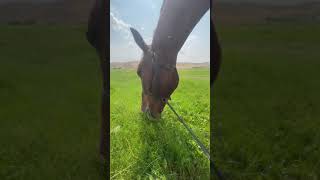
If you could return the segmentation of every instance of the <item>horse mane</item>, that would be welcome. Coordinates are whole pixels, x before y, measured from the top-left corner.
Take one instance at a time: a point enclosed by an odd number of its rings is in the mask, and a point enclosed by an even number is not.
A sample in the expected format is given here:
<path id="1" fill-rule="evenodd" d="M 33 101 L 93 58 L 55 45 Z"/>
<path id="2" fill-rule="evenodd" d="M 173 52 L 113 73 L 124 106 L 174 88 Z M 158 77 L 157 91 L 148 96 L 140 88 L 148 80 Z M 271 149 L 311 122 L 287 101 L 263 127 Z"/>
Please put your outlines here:
<path id="1" fill-rule="evenodd" d="M 215 26 L 211 19 L 212 34 L 211 35 L 213 39 L 213 43 L 211 45 L 212 53 L 212 59 L 211 57 L 212 63 L 212 67 L 213 65 L 210 83 L 212 85 L 216 79 L 218 75 L 220 69 L 221 63 L 221 58 L 222 54 L 221 51 L 221 47 L 219 43 L 218 36 L 216 31 Z"/>

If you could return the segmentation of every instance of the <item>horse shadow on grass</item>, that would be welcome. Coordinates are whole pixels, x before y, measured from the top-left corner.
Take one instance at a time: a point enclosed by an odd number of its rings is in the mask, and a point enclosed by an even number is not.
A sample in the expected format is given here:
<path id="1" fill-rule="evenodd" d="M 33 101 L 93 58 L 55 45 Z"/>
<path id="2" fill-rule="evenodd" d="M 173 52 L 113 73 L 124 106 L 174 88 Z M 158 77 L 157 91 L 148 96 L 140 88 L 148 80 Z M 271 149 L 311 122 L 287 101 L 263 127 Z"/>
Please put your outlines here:
<path id="1" fill-rule="evenodd" d="M 194 144 L 191 137 L 178 121 L 174 122 L 173 118 L 163 118 L 159 121 L 150 121 L 145 115 L 141 113 L 141 125 L 140 136 L 142 146 L 138 155 L 138 161 L 134 170 L 134 174 L 141 178 L 147 177 L 173 179 L 209 179 L 210 170 L 209 169 L 209 164 Z M 137 177 L 131 177 L 136 179 Z"/>

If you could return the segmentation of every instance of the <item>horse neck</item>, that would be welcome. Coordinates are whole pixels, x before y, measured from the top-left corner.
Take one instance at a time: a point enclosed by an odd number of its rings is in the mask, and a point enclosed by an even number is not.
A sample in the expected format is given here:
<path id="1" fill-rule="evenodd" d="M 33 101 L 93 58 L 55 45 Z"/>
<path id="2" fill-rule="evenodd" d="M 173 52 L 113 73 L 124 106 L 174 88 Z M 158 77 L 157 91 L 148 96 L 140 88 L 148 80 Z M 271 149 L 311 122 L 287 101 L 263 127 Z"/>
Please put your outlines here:
<path id="1" fill-rule="evenodd" d="M 193 29 L 210 7 L 210 0 L 164 0 L 161 8 L 160 15 L 157 26 L 155 30 L 152 42 L 152 49 L 160 56 L 164 57 L 160 58 L 163 63 L 172 64 L 176 64 L 177 55 L 180 50 Z"/>

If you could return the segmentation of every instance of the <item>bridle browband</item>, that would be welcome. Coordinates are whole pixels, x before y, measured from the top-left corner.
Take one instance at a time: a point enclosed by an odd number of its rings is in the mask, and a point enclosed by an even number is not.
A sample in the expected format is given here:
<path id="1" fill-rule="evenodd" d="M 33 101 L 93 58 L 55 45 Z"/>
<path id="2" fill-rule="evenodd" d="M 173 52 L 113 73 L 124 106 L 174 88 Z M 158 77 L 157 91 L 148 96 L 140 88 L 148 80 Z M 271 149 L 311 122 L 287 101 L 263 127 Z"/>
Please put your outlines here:
<path id="1" fill-rule="evenodd" d="M 157 59 L 156 59 L 158 56 L 156 52 L 153 50 L 151 49 L 149 50 L 152 56 L 152 65 L 157 65 L 157 67 L 169 70 L 175 70 L 176 68 L 176 66 L 171 64 L 168 64 L 157 62 Z"/>

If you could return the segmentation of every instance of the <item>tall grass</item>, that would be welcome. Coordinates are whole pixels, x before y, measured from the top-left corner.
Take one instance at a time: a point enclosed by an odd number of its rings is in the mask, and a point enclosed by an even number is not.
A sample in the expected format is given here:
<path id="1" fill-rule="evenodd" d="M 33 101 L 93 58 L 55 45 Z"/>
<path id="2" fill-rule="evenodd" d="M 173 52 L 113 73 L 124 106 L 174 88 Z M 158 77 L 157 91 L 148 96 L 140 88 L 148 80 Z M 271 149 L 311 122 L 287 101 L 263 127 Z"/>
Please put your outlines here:
<path id="1" fill-rule="evenodd" d="M 111 141 L 110 145 L 111 149 L 111 177 L 115 179 L 131 179 L 142 178 L 181 179 L 189 178 L 198 179 L 209 179 L 209 162 L 199 149 L 186 130 L 179 122 L 167 106 L 162 115 L 162 120 L 159 122 L 152 122 L 145 117 L 140 111 L 141 89 L 140 81 L 134 70 L 111 70 Z M 195 70 L 180 70 L 180 83 L 178 88 L 174 93 L 172 97 L 172 104 L 194 130 L 201 140 L 209 147 L 209 114 L 210 110 L 209 89 L 209 69 L 199 69 Z"/>
<path id="2" fill-rule="evenodd" d="M 223 61 L 221 74 L 214 88 L 215 118 L 214 131 L 214 142 L 215 160 L 228 179 L 319 179 L 320 160 L 320 135 L 319 131 L 320 123 L 320 97 L 319 93 L 320 85 L 319 81 L 320 55 L 319 51 L 320 31 L 320 26 L 313 24 L 268 24 L 264 25 L 245 25 L 234 27 L 219 27 L 219 33 L 223 49 Z"/>
<path id="3" fill-rule="evenodd" d="M 107 174 L 105 166 L 99 160 L 98 152 L 100 116 L 100 75 L 97 55 L 85 40 L 85 28 L 81 27 L 33 26 L 0 26 L 0 32 L 1 36 L 0 41 L 0 180 L 22 180 L 91 179 L 104 179 Z"/>

